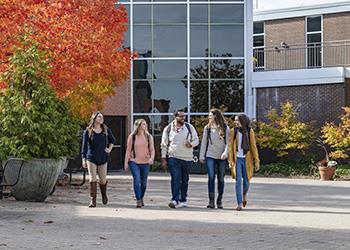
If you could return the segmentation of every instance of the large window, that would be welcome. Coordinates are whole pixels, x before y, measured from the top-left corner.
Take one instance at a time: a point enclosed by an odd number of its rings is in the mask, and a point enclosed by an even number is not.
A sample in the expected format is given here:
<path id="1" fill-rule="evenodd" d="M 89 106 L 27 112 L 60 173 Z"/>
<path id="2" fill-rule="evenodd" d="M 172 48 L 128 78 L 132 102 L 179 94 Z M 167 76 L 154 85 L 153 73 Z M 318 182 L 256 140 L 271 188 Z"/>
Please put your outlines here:
<path id="1" fill-rule="evenodd" d="M 123 44 L 139 54 L 133 61 L 132 87 L 133 101 L 133 118 L 145 117 L 150 122 L 152 134 L 160 136 L 162 128 L 171 120 L 173 110 L 180 108 L 185 109 L 189 117 L 206 115 L 212 107 L 226 108 L 226 115 L 244 112 L 244 90 L 245 82 L 244 67 L 245 63 L 244 56 L 245 47 L 244 34 L 245 27 L 244 0 L 209 1 L 205 3 L 193 0 L 188 1 L 173 1 L 163 0 L 161 4 L 157 0 L 149 1 L 134 0 L 131 2 L 125 1 L 121 3 L 126 5 L 130 19 L 128 24 L 130 28 Z"/>
<path id="2" fill-rule="evenodd" d="M 255 68 L 256 70 L 263 69 L 264 69 L 265 63 L 265 56 L 264 52 L 265 44 L 265 29 L 264 22 L 254 22 L 253 27 L 253 52 Z"/>
<path id="3" fill-rule="evenodd" d="M 307 17 L 306 20 L 306 30 L 307 52 L 307 67 L 312 68 L 322 67 L 322 16 L 314 16 L 312 17 Z"/>

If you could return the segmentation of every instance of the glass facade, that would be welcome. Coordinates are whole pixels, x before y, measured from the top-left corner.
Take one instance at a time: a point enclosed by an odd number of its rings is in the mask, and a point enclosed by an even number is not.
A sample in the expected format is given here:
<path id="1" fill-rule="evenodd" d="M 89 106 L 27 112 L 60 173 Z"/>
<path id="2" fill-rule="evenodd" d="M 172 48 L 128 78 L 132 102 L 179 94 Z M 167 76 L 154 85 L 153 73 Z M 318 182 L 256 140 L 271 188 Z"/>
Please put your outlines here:
<path id="1" fill-rule="evenodd" d="M 226 115 L 244 112 L 245 102 L 245 31 L 246 27 L 245 16 L 245 4 L 244 0 L 228 1 L 200 1 L 196 0 L 180 1 L 171 1 L 167 0 L 157 1 L 135 0 L 130 2 L 122 1 L 129 13 L 129 29 L 124 45 L 139 54 L 137 58 L 132 61 L 132 112 L 133 120 L 141 117 L 146 118 L 155 137 L 160 137 L 162 129 L 171 121 L 173 110 L 180 108 L 185 109 L 189 119 L 206 115 L 210 108 L 226 108 Z"/>

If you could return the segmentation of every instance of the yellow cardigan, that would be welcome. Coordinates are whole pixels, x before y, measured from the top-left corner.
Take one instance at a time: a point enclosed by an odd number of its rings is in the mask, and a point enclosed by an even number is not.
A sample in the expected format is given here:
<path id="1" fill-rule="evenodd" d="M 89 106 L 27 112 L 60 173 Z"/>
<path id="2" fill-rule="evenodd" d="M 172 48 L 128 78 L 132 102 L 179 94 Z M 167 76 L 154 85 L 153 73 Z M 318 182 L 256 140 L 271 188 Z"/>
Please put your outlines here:
<path id="1" fill-rule="evenodd" d="M 247 174 L 249 181 L 250 181 L 253 175 L 254 169 L 253 159 L 255 161 L 255 165 L 258 170 L 260 166 L 260 163 L 258 151 L 256 144 L 255 135 L 253 129 L 250 129 L 250 133 L 249 137 L 250 143 L 250 149 L 247 153 L 245 158 L 246 160 L 246 166 Z M 238 135 L 236 136 L 236 140 L 234 140 L 234 129 L 231 129 L 230 134 L 230 139 L 228 147 L 229 150 L 228 155 L 228 160 L 231 170 L 233 180 L 234 178 L 235 180 L 236 170 L 237 148 L 238 140 Z"/>

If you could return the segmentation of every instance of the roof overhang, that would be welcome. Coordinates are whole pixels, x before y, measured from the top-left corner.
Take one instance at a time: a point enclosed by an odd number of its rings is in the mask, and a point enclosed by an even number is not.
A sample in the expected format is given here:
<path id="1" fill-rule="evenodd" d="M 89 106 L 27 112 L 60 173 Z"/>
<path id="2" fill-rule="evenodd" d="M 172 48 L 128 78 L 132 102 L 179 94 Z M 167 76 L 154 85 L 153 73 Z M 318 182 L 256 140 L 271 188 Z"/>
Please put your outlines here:
<path id="1" fill-rule="evenodd" d="M 283 19 L 309 16 L 325 14 L 331 14 L 345 12 L 350 12 L 350 1 L 343 1 L 345 2 L 332 3 L 322 4 L 318 4 L 306 6 L 302 6 L 286 8 L 267 10 L 253 10 L 253 21 L 263 21 Z"/>
<path id="2" fill-rule="evenodd" d="M 329 67 L 331 68 L 309 69 L 283 70 L 275 71 L 271 71 L 253 72 L 252 83 L 252 87 L 255 88 L 282 87 L 289 86 L 318 85 L 325 84 L 344 83 L 345 79 L 350 77 L 350 68 L 340 67 Z"/>

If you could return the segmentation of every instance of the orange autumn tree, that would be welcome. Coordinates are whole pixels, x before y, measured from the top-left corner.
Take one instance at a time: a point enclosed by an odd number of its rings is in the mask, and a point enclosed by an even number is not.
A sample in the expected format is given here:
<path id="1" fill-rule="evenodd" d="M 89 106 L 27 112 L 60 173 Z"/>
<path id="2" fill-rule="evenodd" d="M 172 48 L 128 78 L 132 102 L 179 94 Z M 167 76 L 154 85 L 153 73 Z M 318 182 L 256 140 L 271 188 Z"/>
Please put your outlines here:
<path id="1" fill-rule="evenodd" d="M 102 108 L 104 98 L 114 94 L 115 87 L 123 83 L 129 76 L 130 51 L 121 47 L 126 29 L 127 15 L 124 7 L 115 4 L 115 0 L 2 0 L 0 4 L 0 74 L 6 70 L 8 58 L 12 53 L 14 48 L 19 43 L 18 38 L 20 34 L 29 33 L 32 38 L 40 44 L 40 49 L 45 50 L 51 59 L 50 64 L 51 73 L 50 82 L 58 96 L 65 99 L 70 103 L 75 116 L 82 118 L 87 118 L 92 110 Z M 6 87 L 3 82 L 1 87 Z"/>

